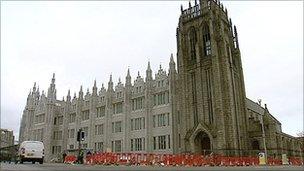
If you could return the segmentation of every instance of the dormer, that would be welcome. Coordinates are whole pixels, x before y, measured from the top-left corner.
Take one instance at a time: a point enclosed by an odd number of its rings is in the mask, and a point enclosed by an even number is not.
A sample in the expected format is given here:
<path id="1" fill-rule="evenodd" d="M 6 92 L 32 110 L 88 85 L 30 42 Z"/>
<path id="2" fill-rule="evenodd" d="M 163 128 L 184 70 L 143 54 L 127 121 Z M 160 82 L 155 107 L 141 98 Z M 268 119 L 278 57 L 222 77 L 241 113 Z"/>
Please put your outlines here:
<path id="1" fill-rule="evenodd" d="M 134 94 L 143 93 L 145 89 L 145 83 L 143 78 L 141 77 L 139 72 L 138 71 L 138 75 L 135 81 L 134 80 L 134 84 L 132 92 Z"/>
<path id="2" fill-rule="evenodd" d="M 161 88 L 169 86 L 168 85 L 168 76 L 165 70 L 163 70 L 161 64 L 157 74 L 155 74 L 155 85 L 153 85 L 157 88 Z"/>
<path id="3" fill-rule="evenodd" d="M 104 103 L 105 101 L 106 92 L 107 92 L 105 88 L 104 89 L 104 84 L 102 84 L 102 86 L 98 94 L 99 97 L 98 100 L 99 103 Z"/>
<path id="4" fill-rule="evenodd" d="M 115 95 L 116 99 L 123 99 L 124 95 L 123 96 L 124 89 L 124 85 L 122 83 L 120 77 L 118 83 L 115 87 Z"/>

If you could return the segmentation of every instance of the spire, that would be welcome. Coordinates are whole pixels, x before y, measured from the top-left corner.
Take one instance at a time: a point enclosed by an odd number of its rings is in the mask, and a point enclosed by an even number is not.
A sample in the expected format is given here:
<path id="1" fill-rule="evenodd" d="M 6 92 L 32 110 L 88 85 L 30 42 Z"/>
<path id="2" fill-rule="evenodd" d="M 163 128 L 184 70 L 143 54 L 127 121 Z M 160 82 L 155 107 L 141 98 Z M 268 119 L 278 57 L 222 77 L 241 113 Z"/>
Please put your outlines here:
<path id="1" fill-rule="evenodd" d="M 140 72 L 138 70 L 138 74 L 137 78 L 140 78 Z"/>
<path id="2" fill-rule="evenodd" d="M 92 89 L 92 93 L 93 95 L 97 95 L 97 89 L 96 82 L 96 78 L 94 81 L 94 85 Z"/>
<path id="3" fill-rule="evenodd" d="M 175 73 L 176 72 L 175 68 L 175 64 L 173 56 L 173 54 L 171 53 L 169 67 L 169 73 Z"/>
<path id="4" fill-rule="evenodd" d="M 55 82 L 55 73 L 53 73 L 53 77 L 52 78 L 51 83 L 48 89 L 47 97 L 51 99 L 56 99 L 56 95 Z"/>
<path id="5" fill-rule="evenodd" d="M 147 70 L 151 70 L 150 61 L 148 61 L 148 65 Z"/>
<path id="6" fill-rule="evenodd" d="M 128 67 L 127 73 L 127 77 L 131 77 L 130 74 L 129 68 Z"/>
<path id="7" fill-rule="evenodd" d="M 148 64 L 146 72 L 146 81 L 148 81 L 152 80 L 152 71 L 150 65 L 150 61 L 148 61 Z"/>
<path id="8" fill-rule="evenodd" d="M 89 88 L 87 88 L 86 96 L 87 95 L 89 95 Z"/>
<path id="9" fill-rule="evenodd" d="M 30 98 L 32 93 L 31 89 L 30 89 L 27 99 L 28 102 Z"/>
<path id="10" fill-rule="evenodd" d="M 76 99 L 76 92 L 74 92 L 74 95 L 73 99 Z"/>
<path id="11" fill-rule="evenodd" d="M 53 73 L 52 82 L 54 85 L 55 81 L 55 73 Z"/>
<path id="12" fill-rule="evenodd" d="M 195 5 L 197 5 L 197 0 L 195 0 Z"/>
<path id="13" fill-rule="evenodd" d="M 39 99 L 40 96 L 39 85 L 36 92 L 36 97 Z"/>
<path id="14" fill-rule="evenodd" d="M 121 78 L 119 77 L 118 83 L 121 83 Z"/>
<path id="15" fill-rule="evenodd" d="M 191 8 L 191 1 L 189 1 L 189 8 Z"/>
<path id="16" fill-rule="evenodd" d="M 126 79 L 126 84 L 124 85 L 128 86 L 131 86 L 131 78 L 129 69 L 128 67 Z"/>
<path id="17" fill-rule="evenodd" d="M 238 36 L 237 30 L 235 24 L 234 27 L 234 31 L 235 41 L 236 47 L 235 48 L 239 49 Z"/>
<path id="18" fill-rule="evenodd" d="M 83 99 L 83 94 L 82 85 L 81 85 L 79 93 L 79 99 Z"/>
<path id="19" fill-rule="evenodd" d="M 27 105 L 29 105 L 31 100 L 31 99 L 32 95 L 31 97 L 32 92 L 30 88 L 30 90 L 27 98 Z"/>
<path id="20" fill-rule="evenodd" d="M 70 89 L 68 90 L 67 99 L 66 97 L 67 101 L 69 101 L 71 100 L 70 92 Z"/>
<path id="21" fill-rule="evenodd" d="M 170 61 L 171 62 L 175 63 L 174 62 L 173 55 L 171 52 Z"/>
<path id="22" fill-rule="evenodd" d="M 181 8 L 181 12 L 183 12 L 183 6 L 182 4 L 180 10 Z"/>
<path id="23" fill-rule="evenodd" d="M 33 91 L 34 94 L 36 91 L 36 82 L 34 82 Z"/>
<path id="24" fill-rule="evenodd" d="M 113 84 L 112 77 L 112 73 L 110 76 L 110 79 L 108 83 L 108 91 L 113 90 Z"/>
<path id="25" fill-rule="evenodd" d="M 57 99 L 56 94 L 57 94 L 57 90 L 55 88 L 54 93 L 54 95 L 53 96 L 55 101 Z"/>

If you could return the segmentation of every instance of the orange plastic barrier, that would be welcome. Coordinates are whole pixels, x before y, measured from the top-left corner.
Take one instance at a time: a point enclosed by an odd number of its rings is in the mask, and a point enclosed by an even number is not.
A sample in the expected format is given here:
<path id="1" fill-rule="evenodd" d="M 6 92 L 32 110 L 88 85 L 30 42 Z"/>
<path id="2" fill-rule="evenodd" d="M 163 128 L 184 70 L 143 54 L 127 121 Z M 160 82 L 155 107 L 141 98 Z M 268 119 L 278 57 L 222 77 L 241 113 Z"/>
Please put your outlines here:
<path id="1" fill-rule="evenodd" d="M 232 157 L 216 155 L 205 155 L 207 156 L 202 155 L 184 154 L 165 154 L 131 153 L 100 153 L 98 152 L 91 155 L 87 155 L 85 159 L 86 159 L 85 164 L 115 165 L 150 165 L 173 166 L 198 166 L 196 167 L 205 166 L 250 166 L 259 165 L 258 157 Z M 299 158 L 295 157 L 290 157 L 288 162 L 292 165 L 303 165 L 303 161 Z M 281 159 L 277 159 L 269 157 L 267 161 L 267 165 L 282 165 Z M 65 163 L 73 163 L 77 161 L 77 157 L 73 155 L 65 156 Z"/>
<path id="2" fill-rule="evenodd" d="M 71 164 L 77 161 L 77 157 L 73 155 L 67 155 L 64 160 L 64 163 L 68 163 Z"/>
<path id="3" fill-rule="evenodd" d="M 290 157 L 289 160 L 289 164 L 294 165 L 299 165 L 297 166 L 304 165 L 302 160 L 300 159 L 302 158 L 296 157 Z"/>

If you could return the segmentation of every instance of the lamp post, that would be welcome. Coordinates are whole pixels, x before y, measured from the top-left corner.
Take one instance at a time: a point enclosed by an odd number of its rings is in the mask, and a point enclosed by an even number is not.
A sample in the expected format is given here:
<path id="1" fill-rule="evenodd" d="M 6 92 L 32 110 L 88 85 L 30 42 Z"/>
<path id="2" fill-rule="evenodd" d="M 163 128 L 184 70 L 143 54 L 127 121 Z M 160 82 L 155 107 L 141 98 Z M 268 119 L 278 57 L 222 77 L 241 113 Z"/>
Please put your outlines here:
<path id="1" fill-rule="evenodd" d="M 263 143 L 265 155 L 265 161 L 267 164 L 267 151 L 266 142 L 265 131 L 264 126 L 263 115 L 259 115 L 262 117 L 260 117 L 260 121 L 262 129 L 262 133 Z M 267 106 L 265 103 L 264 116 L 266 114 Z"/>

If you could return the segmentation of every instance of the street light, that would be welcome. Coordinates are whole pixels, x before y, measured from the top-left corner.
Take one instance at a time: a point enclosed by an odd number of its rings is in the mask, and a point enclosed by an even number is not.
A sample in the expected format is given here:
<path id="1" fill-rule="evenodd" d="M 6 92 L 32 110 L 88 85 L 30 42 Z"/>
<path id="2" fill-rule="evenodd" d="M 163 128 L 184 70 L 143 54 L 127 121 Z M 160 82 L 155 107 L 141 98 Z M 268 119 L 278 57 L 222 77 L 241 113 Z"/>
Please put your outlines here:
<path id="1" fill-rule="evenodd" d="M 265 156 L 265 161 L 267 164 L 267 151 L 266 144 L 265 131 L 264 126 L 263 115 L 260 115 L 260 121 L 262 129 L 262 135 L 264 148 Z M 266 114 L 267 106 L 265 103 L 264 116 Z"/>

